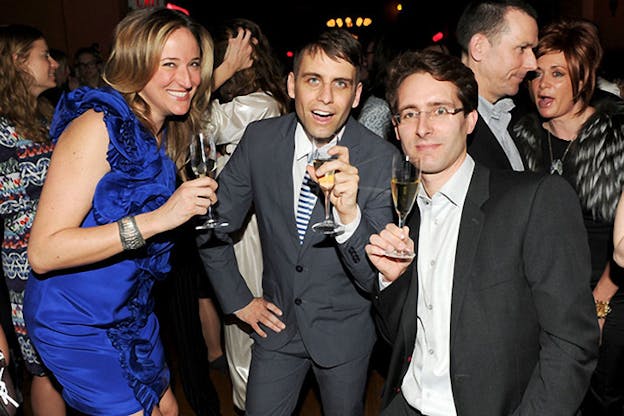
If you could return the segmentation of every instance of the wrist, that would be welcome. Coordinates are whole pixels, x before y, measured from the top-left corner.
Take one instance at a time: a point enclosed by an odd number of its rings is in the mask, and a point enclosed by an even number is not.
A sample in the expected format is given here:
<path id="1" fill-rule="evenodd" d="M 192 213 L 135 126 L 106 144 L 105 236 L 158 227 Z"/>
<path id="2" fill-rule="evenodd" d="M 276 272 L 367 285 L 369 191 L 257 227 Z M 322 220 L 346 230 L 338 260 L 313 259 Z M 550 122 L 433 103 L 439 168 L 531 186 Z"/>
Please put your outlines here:
<path id="1" fill-rule="evenodd" d="M 117 221 L 119 232 L 120 240 L 124 251 L 129 250 L 135 250 L 143 247 L 146 243 L 136 223 L 134 216 L 128 216 Z"/>
<path id="2" fill-rule="evenodd" d="M 334 208 L 338 215 L 340 223 L 344 225 L 349 225 L 358 218 L 358 209 L 357 204 L 352 207 L 354 208 L 344 209 L 338 209 L 335 205 Z"/>

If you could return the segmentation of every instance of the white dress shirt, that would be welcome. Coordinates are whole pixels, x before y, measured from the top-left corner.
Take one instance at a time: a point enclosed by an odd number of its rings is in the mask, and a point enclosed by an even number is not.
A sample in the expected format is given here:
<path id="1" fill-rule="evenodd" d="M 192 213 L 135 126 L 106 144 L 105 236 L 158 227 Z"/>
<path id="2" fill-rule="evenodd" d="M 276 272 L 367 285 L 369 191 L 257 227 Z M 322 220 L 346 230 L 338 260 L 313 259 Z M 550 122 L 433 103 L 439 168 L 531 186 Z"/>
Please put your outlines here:
<path id="1" fill-rule="evenodd" d="M 516 146 L 507 129 L 511 120 L 511 111 L 515 106 L 511 98 L 505 98 L 497 101 L 494 105 L 479 95 L 478 100 L 478 112 L 487 124 L 502 147 L 514 171 L 524 171 L 524 166 L 519 151 Z"/>
<path id="2" fill-rule="evenodd" d="M 459 169 L 437 193 L 430 198 L 420 186 L 417 201 L 421 218 L 419 233 L 417 261 L 419 292 L 417 308 L 418 326 L 414 349 L 409 367 L 402 383 L 402 393 L 408 403 L 424 414 L 431 416 L 449 416 L 456 415 L 450 376 L 450 336 L 451 300 L 456 250 L 461 216 L 465 199 L 475 164 L 472 158 L 468 155 Z"/>
<path id="3" fill-rule="evenodd" d="M 303 180 L 306 170 L 306 166 L 310 163 L 309 156 L 312 152 L 313 148 L 313 144 L 302 125 L 298 122 L 295 133 L 295 144 L 293 166 L 292 170 L 293 180 L 294 209 L 293 213 L 296 217 L 296 213 Z M 339 244 L 344 243 L 351 237 L 359 225 L 361 218 L 361 213 L 358 205 L 357 214 L 355 220 L 348 224 L 342 224 L 338 214 L 333 210 L 334 221 L 344 227 L 344 232 L 334 237 Z M 345 127 L 343 126 L 329 143 L 323 147 L 333 147 L 343 135 Z M 316 202 L 323 204 L 322 198 Z"/>

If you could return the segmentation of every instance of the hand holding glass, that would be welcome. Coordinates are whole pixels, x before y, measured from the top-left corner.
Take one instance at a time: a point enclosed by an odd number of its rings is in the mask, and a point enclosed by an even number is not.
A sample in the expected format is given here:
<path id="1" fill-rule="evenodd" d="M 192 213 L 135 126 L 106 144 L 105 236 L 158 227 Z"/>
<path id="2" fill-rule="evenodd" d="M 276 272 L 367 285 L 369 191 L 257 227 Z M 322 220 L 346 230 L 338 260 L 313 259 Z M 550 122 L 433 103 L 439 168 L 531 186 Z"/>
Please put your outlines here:
<path id="1" fill-rule="evenodd" d="M 392 166 L 391 192 L 394 205 L 398 218 L 398 228 L 403 228 L 405 219 L 412 209 L 415 202 L 420 181 L 420 170 L 407 155 L 394 155 Z M 386 253 L 387 257 L 402 259 L 410 259 L 416 256 L 414 252 L 406 250 L 394 250 Z"/>
<path id="2" fill-rule="evenodd" d="M 190 164 L 192 172 L 198 177 L 203 177 L 208 176 L 214 179 L 216 175 L 216 171 L 217 167 L 216 163 L 217 157 L 216 145 L 212 136 L 200 132 L 192 137 L 190 145 Z M 208 206 L 207 220 L 194 228 L 198 230 L 211 229 L 228 225 L 228 223 L 221 221 L 212 209 L 212 205 Z"/>
<path id="3" fill-rule="evenodd" d="M 330 193 L 334 187 L 335 181 L 335 171 L 329 171 L 322 176 L 317 178 L 320 187 L 324 194 L 324 199 L 325 219 L 322 221 L 313 225 L 312 229 L 317 232 L 325 234 L 337 234 L 343 232 L 344 228 L 340 225 L 334 222 L 331 212 L 330 201 Z M 336 159 L 336 157 L 326 153 L 329 149 L 325 147 L 315 147 L 312 156 L 313 163 L 315 170 L 321 167 L 326 162 Z"/>

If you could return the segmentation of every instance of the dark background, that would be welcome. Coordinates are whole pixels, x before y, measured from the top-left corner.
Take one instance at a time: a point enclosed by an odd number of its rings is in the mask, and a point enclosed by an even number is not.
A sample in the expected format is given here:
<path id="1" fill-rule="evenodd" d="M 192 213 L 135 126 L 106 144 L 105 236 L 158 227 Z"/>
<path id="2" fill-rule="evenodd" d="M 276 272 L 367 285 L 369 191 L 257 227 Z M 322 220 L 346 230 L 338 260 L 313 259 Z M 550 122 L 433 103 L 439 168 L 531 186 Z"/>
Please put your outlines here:
<path id="1" fill-rule="evenodd" d="M 251 19 L 261 26 L 277 54 L 285 63 L 285 68 L 290 68 L 290 59 L 285 56 L 288 51 L 294 51 L 308 38 L 326 28 L 325 24 L 329 18 L 367 16 L 374 21 L 368 28 L 350 29 L 363 40 L 378 33 L 394 32 L 394 39 L 399 39 L 402 47 L 417 48 L 429 43 L 434 33 L 441 32 L 445 35 L 444 42 L 453 53 L 457 53 L 454 30 L 459 15 L 468 0 L 403 0 L 403 12 L 396 11 L 397 0 L 293 0 L 287 1 L 249 0 L 0 0 L 0 23 L 22 23 L 32 25 L 42 30 L 51 47 L 66 51 L 71 58 L 79 47 L 97 44 L 104 56 L 110 51 L 113 28 L 127 13 L 131 8 L 153 5 L 163 5 L 169 1 L 187 9 L 193 17 L 205 25 L 210 31 L 225 19 L 239 17 Z M 587 19 L 597 24 L 603 45 L 607 53 L 604 63 L 614 69 L 614 75 L 624 78 L 624 0 L 527 0 L 538 10 L 540 26 L 559 16 Z"/>
<path id="2" fill-rule="evenodd" d="M 372 18 L 373 22 L 369 27 L 363 28 L 352 27 L 348 30 L 364 39 L 381 31 L 392 31 L 404 38 L 404 43 L 416 47 L 429 43 L 433 34 L 441 31 L 444 35 L 444 42 L 452 49 L 455 45 L 454 30 L 458 17 L 468 0 L 433 0 L 429 1 L 415 0 L 407 0 L 403 2 L 403 9 L 400 13 L 396 9 L 397 1 L 387 0 L 360 0 L 270 1 L 225 1 L 218 3 L 210 1 L 178 0 L 172 2 L 187 9 L 193 17 L 201 22 L 210 30 L 225 19 L 237 17 L 249 18 L 259 24 L 269 39 L 275 51 L 284 59 L 287 51 L 294 51 L 309 37 L 326 28 L 326 23 L 330 18 L 350 16 L 354 20 L 359 16 Z M 528 1 L 540 14 L 540 24 L 548 21 L 561 13 L 557 0 Z"/>

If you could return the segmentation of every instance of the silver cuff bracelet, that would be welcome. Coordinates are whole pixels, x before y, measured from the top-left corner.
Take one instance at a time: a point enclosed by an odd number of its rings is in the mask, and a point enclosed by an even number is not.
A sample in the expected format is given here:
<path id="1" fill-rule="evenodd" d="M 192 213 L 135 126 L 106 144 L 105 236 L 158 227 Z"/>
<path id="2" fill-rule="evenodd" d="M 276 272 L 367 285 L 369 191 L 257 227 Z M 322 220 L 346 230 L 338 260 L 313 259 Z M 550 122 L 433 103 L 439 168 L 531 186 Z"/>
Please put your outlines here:
<path id="1" fill-rule="evenodd" d="M 119 228 L 119 232 L 120 238 L 122 244 L 123 250 L 135 250 L 143 247 L 146 243 L 137 226 L 135 220 L 134 216 L 129 216 L 123 218 L 117 222 Z"/>

